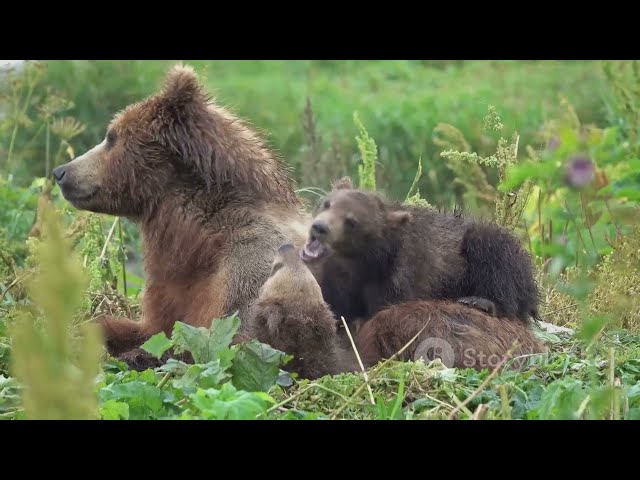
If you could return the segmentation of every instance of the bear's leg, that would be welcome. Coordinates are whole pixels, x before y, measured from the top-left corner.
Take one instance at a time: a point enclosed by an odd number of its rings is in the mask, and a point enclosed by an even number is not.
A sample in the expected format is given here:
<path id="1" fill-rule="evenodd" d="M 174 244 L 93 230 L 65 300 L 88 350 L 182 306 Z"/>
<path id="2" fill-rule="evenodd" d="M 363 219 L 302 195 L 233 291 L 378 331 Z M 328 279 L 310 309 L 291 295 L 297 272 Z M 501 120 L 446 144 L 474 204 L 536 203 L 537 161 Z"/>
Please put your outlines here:
<path id="1" fill-rule="evenodd" d="M 470 307 L 475 308 L 488 314 L 492 316 L 496 316 L 497 312 L 496 306 L 494 302 L 488 299 L 474 296 L 459 298 L 457 302 Z"/>
<path id="2" fill-rule="evenodd" d="M 97 323 L 102 327 L 106 348 L 110 355 L 117 357 L 124 353 L 140 347 L 150 336 L 145 329 L 146 325 L 142 322 L 137 322 L 127 318 L 106 316 L 102 316 L 97 319 Z"/>
<path id="3" fill-rule="evenodd" d="M 496 315 L 519 319 L 527 323 L 530 316 L 538 320 L 538 291 L 534 276 L 532 260 L 517 238 L 508 231 L 495 224 L 483 223 L 470 226 L 463 237 L 461 252 L 466 261 L 466 272 L 462 287 L 465 296 L 479 297 L 493 301 L 496 306 Z"/>

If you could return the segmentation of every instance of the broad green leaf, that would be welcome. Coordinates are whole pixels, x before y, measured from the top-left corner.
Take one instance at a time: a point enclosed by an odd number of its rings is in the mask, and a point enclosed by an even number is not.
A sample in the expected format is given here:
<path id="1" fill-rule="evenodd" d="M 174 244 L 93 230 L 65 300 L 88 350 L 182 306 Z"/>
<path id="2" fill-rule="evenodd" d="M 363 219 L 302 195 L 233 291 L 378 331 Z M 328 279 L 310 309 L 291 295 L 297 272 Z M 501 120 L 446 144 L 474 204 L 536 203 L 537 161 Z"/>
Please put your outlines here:
<path id="1" fill-rule="evenodd" d="M 631 402 L 640 400 L 640 381 L 635 384 L 627 388 L 625 393 L 629 398 Z"/>
<path id="2" fill-rule="evenodd" d="M 146 383 L 150 385 L 157 385 L 159 382 L 159 378 L 157 374 L 152 369 L 148 369 L 141 372 L 135 372 L 138 374 L 136 380 Z"/>
<path id="3" fill-rule="evenodd" d="M 173 381 L 173 387 L 181 390 L 185 393 L 190 393 L 195 392 L 198 387 L 204 389 L 213 388 L 217 388 L 225 381 L 229 379 L 231 375 L 222 368 L 220 360 L 216 360 L 205 364 L 201 364 L 191 365 L 182 377 Z"/>
<path id="4" fill-rule="evenodd" d="M 171 341 L 163 331 L 159 333 L 154 335 L 141 346 L 141 348 L 155 357 L 159 359 L 172 345 Z"/>
<path id="5" fill-rule="evenodd" d="M 288 387 L 292 386 L 294 382 L 291 373 L 286 371 L 280 370 L 277 381 L 276 380 L 277 385 L 284 387 Z"/>
<path id="6" fill-rule="evenodd" d="M 103 365 L 103 369 L 105 373 L 113 373 L 124 372 L 128 371 L 128 366 L 125 362 L 109 358 Z"/>
<path id="7" fill-rule="evenodd" d="M 166 372 L 170 372 L 176 375 L 184 375 L 188 369 L 189 369 L 190 365 L 182 361 L 171 358 L 166 361 L 166 363 L 161 366 L 158 370 Z"/>
<path id="8" fill-rule="evenodd" d="M 129 413 L 131 419 L 156 419 L 161 412 L 163 405 L 162 396 L 162 392 L 156 387 L 140 381 L 135 381 L 127 383 L 110 385 L 100 390 L 100 398 L 105 402 L 111 400 L 116 400 L 129 404 Z"/>
<path id="9" fill-rule="evenodd" d="M 230 383 L 225 383 L 219 390 L 215 389 L 199 389 L 196 393 L 189 396 L 194 406 L 200 410 L 203 418 L 207 419 L 226 420 L 251 420 L 256 418 L 258 414 L 262 413 L 267 409 L 269 405 L 275 403 L 271 397 L 263 392 L 249 392 L 238 390 Z"/>
<path id="10" fill-rule="evenodd" d="M 129 418 L 129 405 L 124 402 L 120 402 L 116 400 L 108 400 L 99 408 L 100 416 L 105 420 L 117 420 L 121 419 L 128 420 Z"/>
<path id="11" fill-rule="evenodd" d="M 267 391 L 277 382 L 280 372 L 280 366 L 286 355 L 282 352 L 274 349 L 268 345 L 252 340 L 252 341 L 242 344 L 237 351 L 231 370 L 233 377 L 232 381 L 235 387 L 243 390 L 252 391 Z"/>
<path id="12" fill-rule="evenodd" d="M 581 380 L 575 379 L 570 377 L 566 377 L 551 383 L 547 388 L 542 395 L 538 411 L 540 420 L 566 420 L 577 419 L 577 413 L 582 403 L 587 395 L 587 393 Z"/>
<path id="13" fill-rule="evenodd" d="M 226 318 L 214 320 L 210 328 L 194 327 L 181 322 L 176 322 L 172 336 L 172 340 L 176 348 L 181 351 L 189 351 L 192 355 L 196 363 L 207 363 L 215 359 L 222 350 L 227 349 L 240 325 L 240 319 L 236 316 L 232 316 Z"/>

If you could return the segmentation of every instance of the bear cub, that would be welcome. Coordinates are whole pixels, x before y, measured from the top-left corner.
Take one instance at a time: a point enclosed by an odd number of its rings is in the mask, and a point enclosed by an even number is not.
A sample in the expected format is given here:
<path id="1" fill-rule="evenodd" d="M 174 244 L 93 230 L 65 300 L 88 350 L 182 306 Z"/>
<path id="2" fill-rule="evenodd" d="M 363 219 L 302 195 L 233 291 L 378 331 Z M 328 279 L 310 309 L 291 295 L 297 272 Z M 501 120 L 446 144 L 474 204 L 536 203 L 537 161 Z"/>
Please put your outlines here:
<path id="1" fill-rule="evenodd" d="M 371 367 L 381 360 L 390 357 L 400 350 L 417 335 L 416 340 L 398 356 L 400 360 L 416 360 L 420 357 L 430 361 L 437 357 L 450 367 L 482 369 L 494 367 L 514 343 L 518 344 L 513 354 L 519 355 L 541 352 L 543 348 L 526 325 L 490 316 L 477 309 L 454 302 L 433 300 L 410 302 L 384 309 L 352 334 L 365 368 Z M 295 357 L 284 367 L 304 378 L 314 379 L 326 375 L 361 370 L 344 328 L 340 327 L 324 299 L 319 285 L 313 275 L 300 258 L 300 252 L 289 244 L 281 247 L 274 261 L 270 276 L 261 289 L 259 297 L 252 306 L 247 335 Z"/>
<path id="2" fill-rule="evenodd" d="M 311 273 L 301 260 L 299 253 L 292 244 L 284 244 L 278 251 L 269 277 L 262 287 L 259 296 L 250 310 L 249 321 L 247 325 L 247 337 L 254 338 L 294 357 L 284 368 L 297 373 L 304 378 L 316 378 L 324 375 L 357 370 L 357 361 L 352 351 L 347 349 L 339 335 L 336 321 L 328 305 L 324 302 L 320 287 Z"/>
<path id="3" fill-rule="evenodd" d="M 495 224 L 472 219 L 455 212 L 447 213 L 430 208 L 411 206 L 388 200 L 376 193 L 355 189 L 347 177 L 336 183 L 331 191 L 316 208 L 307 241 L 301 253 L 302 259 L 314 273 L 321 287 L 324 298 L 338 318 L 343 315 L 348 321 L 368 319 L 383 308 L 411 300 L 454 300 L 484 311 L 494 316 L 520 320 L 527 324 L 531 318 L 538 319 L 538 291 L 529 254 L 510 231 Z"/>

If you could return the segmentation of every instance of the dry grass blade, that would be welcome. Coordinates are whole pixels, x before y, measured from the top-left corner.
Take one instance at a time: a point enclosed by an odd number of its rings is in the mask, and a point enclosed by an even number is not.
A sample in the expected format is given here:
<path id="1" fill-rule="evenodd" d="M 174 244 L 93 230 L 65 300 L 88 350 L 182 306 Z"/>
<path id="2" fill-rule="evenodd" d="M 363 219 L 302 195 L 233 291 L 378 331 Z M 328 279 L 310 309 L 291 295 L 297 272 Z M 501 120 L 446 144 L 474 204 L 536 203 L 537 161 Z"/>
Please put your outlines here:
<path id="1" fill-rule="evenodd" d="M 366 369 L 365 368 L 362 362 L 358 351 L 346 321 L 342 315 L 341 318 L 352 347 L 354 351 L 360 367 L 363 373 L 364 379 L 367 386 L 370 398 L 371 404 L 375 406 L 375 402 Z"/>
<path id="2" fill-rule="evenodd" d="M 114 233 L 114 232 L 119 220 L 119 217 L 116 217 L 109 231 L 103 247 L 100 256 L 100 263 L 104 262 L 108 245 Z"/>

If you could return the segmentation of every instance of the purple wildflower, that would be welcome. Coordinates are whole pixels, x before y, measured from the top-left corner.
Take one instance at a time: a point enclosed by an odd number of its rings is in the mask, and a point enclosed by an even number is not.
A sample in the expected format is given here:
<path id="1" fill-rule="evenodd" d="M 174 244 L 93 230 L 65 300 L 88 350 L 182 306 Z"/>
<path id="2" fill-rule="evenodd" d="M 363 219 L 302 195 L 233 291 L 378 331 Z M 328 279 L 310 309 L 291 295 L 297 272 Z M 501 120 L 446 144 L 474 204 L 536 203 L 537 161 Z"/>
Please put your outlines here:
<path id="1" fill-rule="evenodd" d="M 581 188 L 586 186 L 594 179 L 595 167 L 592 161 L 586 156 L 580 155 L 572 158 L 568 163 L 565 178 L 565 182 L 570 186 L 574 188 Z"/>

